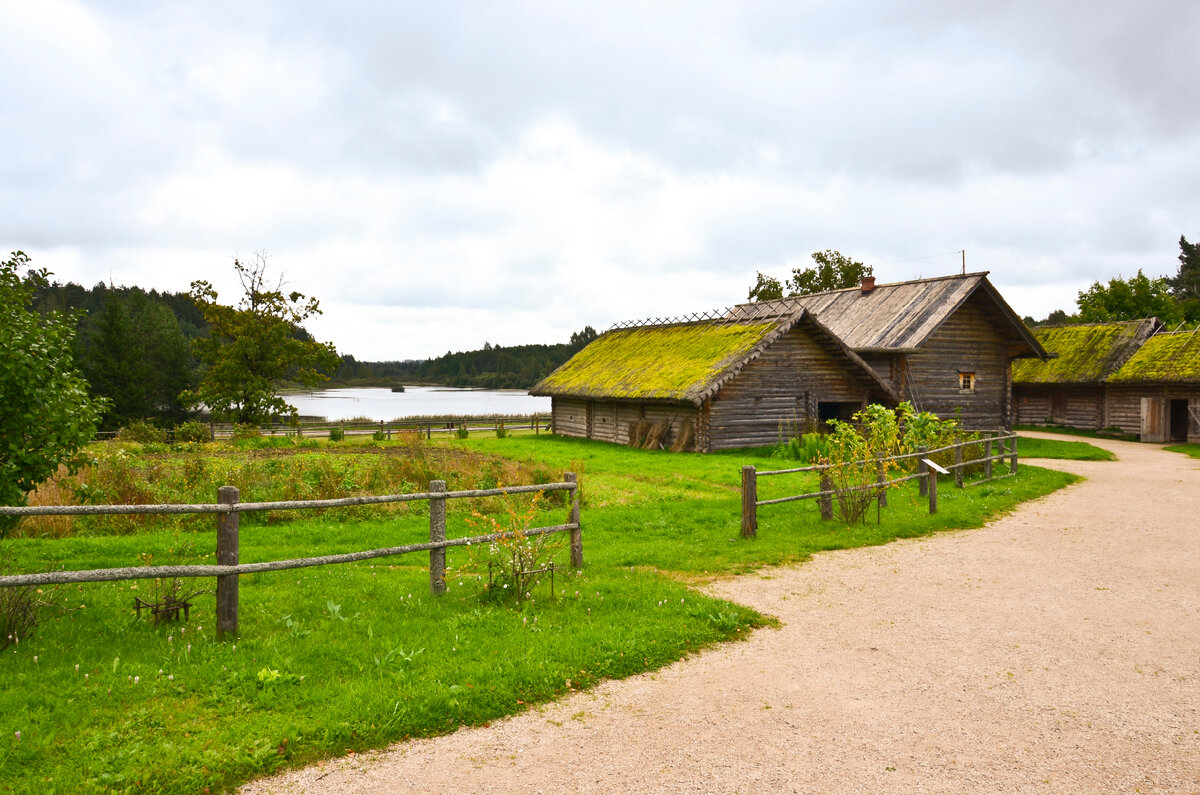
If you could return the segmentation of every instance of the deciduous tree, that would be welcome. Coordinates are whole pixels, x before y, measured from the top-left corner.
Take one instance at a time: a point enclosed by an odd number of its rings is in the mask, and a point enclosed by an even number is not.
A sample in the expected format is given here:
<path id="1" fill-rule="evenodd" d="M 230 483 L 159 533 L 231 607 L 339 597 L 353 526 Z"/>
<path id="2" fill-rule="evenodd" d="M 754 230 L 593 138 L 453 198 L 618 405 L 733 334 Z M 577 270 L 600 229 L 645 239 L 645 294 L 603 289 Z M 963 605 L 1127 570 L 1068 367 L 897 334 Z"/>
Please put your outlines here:
<path id="1" fill-rule="evenodd" d="M 1122 321 L 1153 317 L 1157 317 L 1168 325 L 1173 325 L 1183 320 L 1180 308 L 1171 295 L 1171 287 L 1165 278 L 1149 278 L 1139 269 L 1136 276 L 1126 279 L 1118 277 L 1111 279 L 1106 286 L 1097 281 L 1086 290 L 1078 293 L 1079 320 L 1084 323 Z"/>
<path id="2" fill-rule="evenodd" d="M 834 250 L 827 250 L 811 254 L 816 266 L 807 268 L 794 268 L 791 276 L 785 284 L 773 277 L 758 272 L 756 284 L 750 288 L 748 299 L 752 301 L 763 301 L 783 298 L 785 294 L 790 297 L 858 286 L 863 277 L 873 276 L 873 269 Z"/>
<path id="3" fill-rule="evenodd" d="M 93 437 L 104 403 L 89 396 L 87 382 L 78 374 L 72 357 L 74 323 L 60 312 L 37 313 L 31 307 L 36 289 L 47 282 L 48 271 L 30 269 L 28 256 L 18 250 L 0 265 L 0 504 L 23 505 L 29 492 L 56 473 L 61 464 L 73 469 L 81 463 L 77 452 Z"/>
<path id="4" fill-rule="evenodd" d="M 244 293 L 236 307 L 219 304 L 217 292 L 208 281 L 200 280 L 192 282 L 191 298 L 200 306 L 209 325 L 209 336 L 197 339 L 192 347 L 203 368 L 199 387 L 183 396 L 191 403 L 202 402 L 217 416 L 237 423 L 260 424 L 281 417 L 295 418 L 296 410 L 276 394 L 276 383 L 285 379 L 313 388 L 328 378 L 325 371 L 334 372 L 340 361 L 333 344 L 316 342 L 299 327 L 308 318 L 320 313 L 318 300 L 297 292 L 284 293 L 282 276 L 272 280 L 265 257 L 259 254 L 251 265 L 235 259 L 234 266 Z"/>

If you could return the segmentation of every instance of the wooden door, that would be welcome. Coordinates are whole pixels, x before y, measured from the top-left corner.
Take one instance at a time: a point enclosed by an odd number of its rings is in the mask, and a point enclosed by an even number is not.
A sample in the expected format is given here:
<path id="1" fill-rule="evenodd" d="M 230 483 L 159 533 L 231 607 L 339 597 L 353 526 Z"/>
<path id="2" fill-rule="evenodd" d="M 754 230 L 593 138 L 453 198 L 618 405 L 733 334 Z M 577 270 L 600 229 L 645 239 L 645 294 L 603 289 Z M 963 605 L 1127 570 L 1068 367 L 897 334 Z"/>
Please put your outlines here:
<path id="1" fill-rule="evenodd" d="M 1141 441 L 1148 442 L 1167 442 L 1168 430 L 1168 418 L 1167 401 L 1165 397 L 1141 397 Z"/>

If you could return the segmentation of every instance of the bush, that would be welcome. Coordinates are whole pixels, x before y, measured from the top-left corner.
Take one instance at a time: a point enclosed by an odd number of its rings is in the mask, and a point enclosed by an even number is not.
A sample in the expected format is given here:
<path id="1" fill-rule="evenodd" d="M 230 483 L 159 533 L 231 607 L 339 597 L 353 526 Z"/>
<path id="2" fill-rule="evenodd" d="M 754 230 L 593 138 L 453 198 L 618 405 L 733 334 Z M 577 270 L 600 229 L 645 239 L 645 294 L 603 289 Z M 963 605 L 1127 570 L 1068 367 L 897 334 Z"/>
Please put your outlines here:
<path id="1" fill-rule="evenodd" d="M 136 421 L 119 429 L 117 433 L 117 438 L 122 441 L 127 441 L 145 444 L 162 444 L 166 442 L 166 431 L 146 421 Z"/>
<path id="2" fill-rule="evenodd" d="M 454 434 L 457 439 L 468 439 L 469 433 L 464 423 L 457 427 Z"/>
<path id="3" fill-rule="evenodd" d="M 345 435 L 345 430 L 341 427 L 334 427 L 329 430 L 329 440 L 333 442 L 340 442 L 344 441 Z"/>
<path id="4" fill-rule="evenodd" d="M 496 430 L 496 438 L 506 438 L 509 434 L 504 425 L 504 421 L 500 421 L 497 425 Z"/>
<path id="5" fill-rule="evenodd" d="M 233 426 L 232 437 L 235 441 L 258 439 L 262 437 L 261 429 L 257 425 L 250 423 L 238 423 Z"/>
<path id="6" fill-rule="evenodd" d="M 198 421 L 189 421 L 175 426 L 174 433 L 176 442 L 185 443 L 204 443 L 211 440 L 211 429 L 205 424 Z"/>
<path id="7" fill-rule="evenodd" d="M 53 606 L 42 590 L 31 586 L 0 588 L 0 650 L 27 639 L 39 622 L 39 613 L 42 609 Z M 0 568 L 0 573 L 7 574 L 11 573 L 9 567 Z M 54 594 L 55 590 L 49 590 L 49 594 Z"/>
<path id="8" fill-rule="evenodd" d="M 385 441 L 387 437 L 385 432 L 382 430 L 377 430 L 373 432 L 372 437 L 373 441 L 377 442 L 381 442 Z"/>

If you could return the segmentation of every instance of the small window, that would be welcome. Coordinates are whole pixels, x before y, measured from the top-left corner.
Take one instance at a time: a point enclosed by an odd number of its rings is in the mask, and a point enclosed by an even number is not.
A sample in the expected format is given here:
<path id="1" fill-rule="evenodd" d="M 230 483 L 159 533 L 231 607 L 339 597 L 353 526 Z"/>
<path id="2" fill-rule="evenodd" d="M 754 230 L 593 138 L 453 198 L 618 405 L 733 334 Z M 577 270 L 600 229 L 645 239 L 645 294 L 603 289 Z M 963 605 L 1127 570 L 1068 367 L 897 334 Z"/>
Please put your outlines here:
<path id="1" fill-rule="evenodd" d="M 975 391 L 975 373 L 971 372 L 959 372 L 959 387 L 960 391 L 971 392 Z"/>

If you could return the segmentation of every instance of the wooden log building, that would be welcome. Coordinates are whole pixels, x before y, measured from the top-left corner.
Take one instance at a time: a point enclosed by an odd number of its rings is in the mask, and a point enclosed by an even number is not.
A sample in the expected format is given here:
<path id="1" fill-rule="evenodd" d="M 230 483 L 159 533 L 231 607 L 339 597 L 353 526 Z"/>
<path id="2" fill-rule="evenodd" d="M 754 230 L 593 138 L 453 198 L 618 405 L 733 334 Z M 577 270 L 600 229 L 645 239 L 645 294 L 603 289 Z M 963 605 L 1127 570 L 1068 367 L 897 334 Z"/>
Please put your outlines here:
<path id="1" fill-rule="evenodd" d="M 1183 441 L 1200 442 L 1200 331 L 1165 333 L 1156 318 L 1128 322 L 1039 327 L 1033 331 L 1053 358 L 1045 362 L 1024 362 L 1014 366 L 1014 391 L 1018 423 L 1061 425 L 1089 430 L 1114 429 L 1150 442 Z"/>
<path id="2" fill-rule="evenodd" d="M 716 316 L 680 321 L 661 320 L 612 328 L 532 389 L 530 394 L 552 396 L 552 427 L 556 433 L 628 444 L 642 442 L 647 424 L 659 426 L 661 445 L 702 451 L 773 444 L 801 429 L 819 427 L 827 419 L 848 417 L 871 402 L 894 405 L 903 400 L 946 418 L 959 418 L 967 428 L 991 429 L 1011 426 L 1011 362 L 1017 357 L 1045 357 L 1044 350 L 987 279 L 984 272 L 890 284 L 865 279 L 860 287 L 780 300 L 739 305 Z"/>

